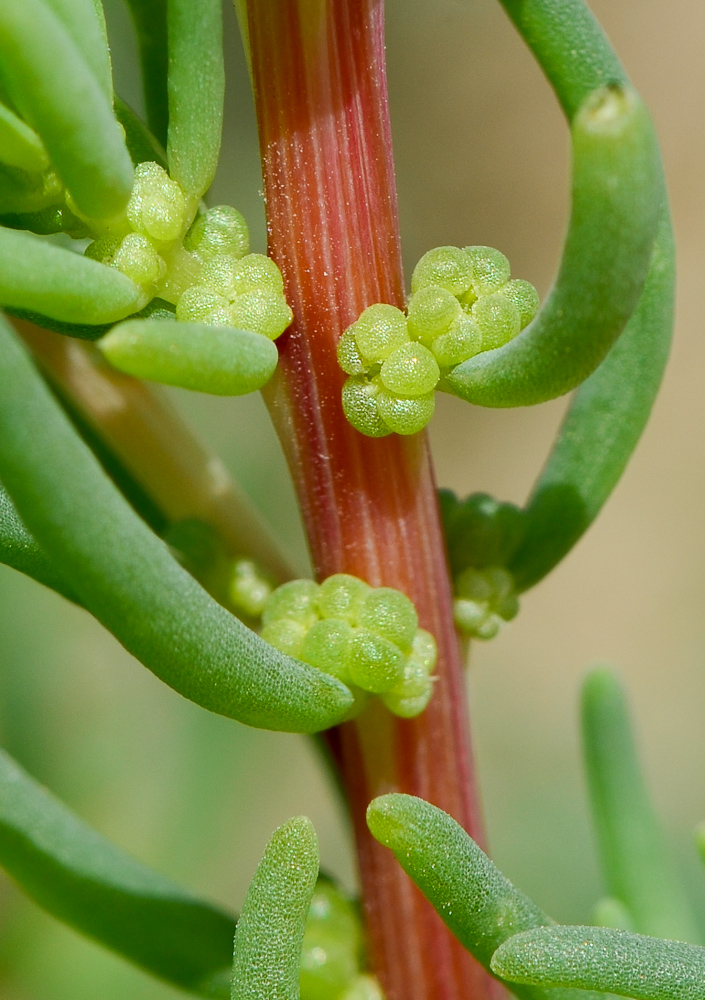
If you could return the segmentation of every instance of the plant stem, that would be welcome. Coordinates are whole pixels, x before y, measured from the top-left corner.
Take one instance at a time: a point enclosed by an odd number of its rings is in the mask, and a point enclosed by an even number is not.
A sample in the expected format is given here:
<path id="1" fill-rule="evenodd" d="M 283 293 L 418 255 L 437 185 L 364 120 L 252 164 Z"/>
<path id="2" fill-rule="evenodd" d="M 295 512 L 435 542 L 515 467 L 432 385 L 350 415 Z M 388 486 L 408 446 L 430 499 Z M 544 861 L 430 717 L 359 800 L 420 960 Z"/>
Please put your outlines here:
<path id="1" fill-rule="evenodd" d="M 414 599 L 422 625 L 434 634 L 439 645 L 438 684 L 429 708 L 416 720 L 403 722 L 377 704 L 358 720 L 328 734 L 349 798 L 358 849 L 373 965 L 390 1000 L 474 1000 L 488 996 L 492 982 L 452 936 L 386 850 L 370 838 L 365 823 L 365 808 L 373 796 L 396 789 L 421 796 L 449 812 L 481 843 L 484 839 L 468 736 L 461 653 L 452 620 L 452 601 L 426 437 L 369 439 L 356 432 L 345 420 L 339 399 L 344 376 L 335 359 L 337 338 L 368 304 L 380 301 L 402 306 L 404 298 L 384 63 L 383 0 L 248 0 L 248 30 L 267 203 L 270 253 L 281 267 L 296 321 L 280 341 L 280 366 L 265 394 L 296 484 L 318 577 L 346 571 L 377 585 L 396 586 Z"/>

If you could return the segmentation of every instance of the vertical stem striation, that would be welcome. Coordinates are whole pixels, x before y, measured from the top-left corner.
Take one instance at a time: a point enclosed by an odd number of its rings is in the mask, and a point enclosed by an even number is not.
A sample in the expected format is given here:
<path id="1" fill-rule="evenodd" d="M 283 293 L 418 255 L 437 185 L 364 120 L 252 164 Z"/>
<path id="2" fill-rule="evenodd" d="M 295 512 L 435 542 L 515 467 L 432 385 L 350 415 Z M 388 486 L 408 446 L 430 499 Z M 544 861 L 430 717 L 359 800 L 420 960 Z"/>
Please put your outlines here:
<path id="1" fill-rule="evenodd" d="M 461 655 L 452 620 L 452 600 L 426 437 L 370 439 L 353 430 L 342 414 L 340 395 L 344 377 L 336 361 L 336 344 L 341 333 L 370 303 L 382 301 L 402 307 L 404 298 L 385 73 L 382 0 L 248 0 L 248 27 L 266 195 L 270 252 L 281 268 L 296 321 L 280 341 L 280 366 L 265 395 L 295 480 L 318 577 L 349 571 L 373 584 L 400 588 L 415 602 L 422 625 L 435 635 L 439 647 L 438 684 L 429 708 L 416 720 L 402 721 L 377 704 L 357 720 L 329 733 L 329 742 L 338 761 L 352 808 L 373 962 L 390 1000 L 485 1000 L 492 981 L 455 940 L 393 859 L 366 831 L 365 808 L 373 796 L 396 789 L 420 796 L 451 813 L 478 841 L 484 838 L 468 735 Z"/>

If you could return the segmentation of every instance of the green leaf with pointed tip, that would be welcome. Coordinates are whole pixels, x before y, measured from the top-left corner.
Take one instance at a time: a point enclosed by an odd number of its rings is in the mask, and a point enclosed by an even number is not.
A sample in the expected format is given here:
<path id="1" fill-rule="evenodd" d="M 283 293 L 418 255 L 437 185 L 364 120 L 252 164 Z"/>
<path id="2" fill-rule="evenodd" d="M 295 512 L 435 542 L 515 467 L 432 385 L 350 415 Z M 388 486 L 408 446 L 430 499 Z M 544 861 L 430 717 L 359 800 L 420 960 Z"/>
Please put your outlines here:
<path id="1" fill-rule="evenodd" d="M 139 48 L 147 122 L 150 129 L 162 146 L 166 146 L 169 116 L 167 83 L 168 61 L 167 38 L 167 0 L 127 0 L 134 24 Z"/>
<path id="2" fill-rule="evenodd" d="M 674 306 L 675 260 L 672 228 L 665 204 L 650 268 L 640 301 L 625 329 L 600 367 L 579 388 L 566 414 L 555 443 L 525 509 L 525 536 L 509 565 L 519 590 L 526 590 L 544 577 L 557 565 L 589 527 L 618 482 L 645 427 L 661 383 L 670 348 Z"/>
<path id="3" fill-rule="evenodd" d="M 64 595 L 71 600 L 76 600 L 70 589 L 66 585 L 60 575 L 24 525 L 10 497 L 0 482 L 0 562 L 17 570 Z"/>
<path id="4" fill-rule="evenodd" d="M 133 167 L 109 99 L 96 83 L 94 75 L 71 36 L 55 13 L 40 0 L 4 0 L 0 7 L 0 59 L 13 102 L 22 115 L 41 137 L 56 171 L 68 188 L 81 211 L 91 218 L 103 219 L 112 217 L 125 208 L 132 189 Z"/>
<path id="5" fill-rule="evenodd" d="M 59 19 L 75 44 L 104 94 L 111 102 L 113 90 L 110 54 L 108 47 L 102 10 L 98 10 L 99 0 L 44 0 L 45 4 L 50 7 Z"/>
<path id="6" fill-rule="evenodd" d="M 85 607 L 115 635 L 122 644 L 161 679 L 189 699 L 214 712 L 260 728 L 312 733 L 338 723 L 352 705 L 352 695 L 339 681 L 278 652 L 215 602 L 171 556 L 166 546 L 145 525 L 106 476 L 85 444 L 79 439 L 7 323 L 0 320 L 0 476 L 30 533 L 56 564 Z"/>
<path id="7" fill-rule="evenodd" d="M 316 884 L 319 862 L 316 834 L 310 821 L 304 817 L 296 817 L 279 827 L 272 836 L 250 885 L 237 926 L 235 935 L 231 1000 L 299 1000 L 299 983 L 301 951 L 308 910 Z"/>
<path id="8" fill-rule="evenodd" d="M 125 373 L 145 379 L 215 395 L 235 396 L 253 392 L 267 383 L 277 367 L 278 353 L 276 346 L 269 338 L 254 332 L 174 320 L 135 320 L 116 325 L 97 345 L 111 364 Z"/>
<path id="9" fill-rule="evenodd" d="M 677 876 L 648 793 L 637 755 L 625 693 L 619 680 L 610 669 L 603 667 L 592 671 L 585 680 L 582 703 L 583 743 L 588 784 L 607 891 L 625 906 L 632 918 L 637 931 L 657 936 L 699 941 L 698 930 L 682 885 Z"/>
<path id="10" fill-rule="evenodd" d="M 39 136 L 21 119 L 0 102 L 0 161 L 8 165 L 30 172 L 42 172 L 48 167 L 49 161 L 46 152 Z"/>
<path id="11" fill-rule="evenodd" d="M 528 983 L 545 987 L 573 987 L 583 990 L 601 990 L 642 1000 L 703 1000 L 705 996 L 705 948 L 677 941 L 664 940 L 617 929 L 576 926 L 557 926 L 532 929 L 510 938 L 497 951 L 492 959 L 492 971 L 512 983 Z"/>
<path id="12" fill-rule="evenodd" d="M 191 992 L 210 995 L 209 982 L 230 965 L 235 918 L 198 899 L 167 878 L 140 863 L 97 833 L 27 774 L 7 754 L 0 750 L 0 864 L 33 900 L 53 916 L 157 976 Z"/>
<path id="13" fill-rule="evenodd" d="M 520 931 L 553 923 L 538 907 L 508 881 L 460 825 L 446 813 L 421 799 L 409 795 L 394 793 L 375 798 L 367 809 L 367 823 L 374 837 L 393 851 L 399 863 L 434 907 L 461 944 L 489 971 L 492 954 L 508 938 Z M 514 991 L 521 1000 L 549 1000 L 547 991 L 531 987 L 523 987 Z M 578 996 L 567 992 L 562 997 L 552 994 L 553 1000 L 582 1000 Z"/>
<path id="14" fill-rule="evenodd" d="M 221 143 L 224 90 L 224 78 L 221 0 L 201 0 L 197 5 L 190 0 L 168 0 L 168 75 L 169 117 L 167 151 L 170 174 L 188 194 L 200 197 L 210 186 L 215 175 Z"/>
<path id="15" fill-rule="evenodd" d="M 140 305 L 141 289 L 117 270 L 72 251 L 58 247 L 30 233 L 0 228 L 0 304 L 44 314 L 59 321 L 79 324 L 104 323 L 119 320 L 135 312 Z"/>
<path id="16" fill-rule="evenodd" d="M 636 92 L 631 87 L 614 85 L 594 91 L 582 103 L 572 123 L 573 169 L 571 218 L 558 277 L 547 302 L 529 326 L 503 347 L 479 354 L 457 366 L 445 379 L 449 390 L 469 402 L 495 407 L 532 405 L 567 393 L 587 378 L 604 359 L 638 303 L 649 266 L 662 198 L 662 177 L 658 147 L 650 117 Z"/>
<path id="17" fill-rule="evenodd" d="M 135 165 L 142 162 L 156 162 L 166 170 L 166 152 L 161 144 L 130 106 L 120 98 L 116 96 L 114 100 L 114 109 L 117 119 L 125 130 L 125 141 L 132 160 Z"/>

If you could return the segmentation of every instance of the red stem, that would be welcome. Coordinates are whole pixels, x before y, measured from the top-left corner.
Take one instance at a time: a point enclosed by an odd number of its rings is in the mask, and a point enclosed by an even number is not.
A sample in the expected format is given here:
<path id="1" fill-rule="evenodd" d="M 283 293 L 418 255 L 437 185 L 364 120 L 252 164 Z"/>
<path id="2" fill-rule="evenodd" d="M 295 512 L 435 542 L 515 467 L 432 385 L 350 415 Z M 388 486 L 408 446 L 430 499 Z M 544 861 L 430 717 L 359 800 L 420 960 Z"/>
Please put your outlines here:
<path id="1" fill-rule="evenodd" d="M 296 483 L 318 577 L 347 571 L 373 584 L 400 588 L 415 602 L 422 625 L 434 634 L 439 645 L 438 684 L 428 710 L 411 722 L 392 717 L 378 702 L 358 720 L 328 734 L 349 796 L 356 837 L 373 962 L 390 1000 L 486 1000 L 492 982 L 452 936 L 388 852 L 369 837 L 364 812 L 372 797 L 396 789 L 420 796 L 448 811 L 480 842 L 484 838 L 468 735 L 461 652 L 453 626 L 451 595 L 432 472 L 425 436 L 371 440 L 353 430 L 342 414 L 340 397 L 343 375 L 336 361 L 336 343 L 342 331 L 371 303 L 381 301 L 403 306 L 404 298 L 384 61 L 383 0 L 249 0 L 249 33 L 266 194 L 270 252 L 282 270 L 296 322 L 280 341 L 279 371 L 266 396 Z"/>

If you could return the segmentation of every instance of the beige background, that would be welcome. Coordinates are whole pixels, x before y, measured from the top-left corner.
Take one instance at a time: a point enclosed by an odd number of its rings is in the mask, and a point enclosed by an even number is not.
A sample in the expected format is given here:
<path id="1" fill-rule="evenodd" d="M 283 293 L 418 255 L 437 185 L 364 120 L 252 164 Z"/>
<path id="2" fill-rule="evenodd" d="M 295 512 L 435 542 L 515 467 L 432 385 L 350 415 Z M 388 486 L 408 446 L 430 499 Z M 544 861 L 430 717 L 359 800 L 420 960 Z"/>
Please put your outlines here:
<path id="1" fill-rule="evenodd" d="M 576 722 L 579 683 L 586 664 L 597 658 L 618 663 L 630 687 L 649 778 L 705 927 L 705 877 L 691 848 L 691 830 L 705 815 L 705 529 L 705 420 L 702 318 L 705 241 L 705 12 L 694 0 L 602 0 L 594 5 L 652 111 L 661 133 L 675 216 L 680 262 L 677 332 L 671 365 L 645 438 L 603 516 L 553 576 L 524 599 L 521 615 L 496 641 L 475 647 L 471 671 L 472 712 L 494 856 L 507 873 L 560 920 L 586 920 L 600 890 L 583 791 Z M 254 732 L 197 710 L 158 684 L 85 615 L 15 574 L 0 567 L 0 741 L 95 825 L 149 862 L 233 907 L 238 904 L 272 826 L 294 813 L 308 812 L 319 830 L 324 864 L 354 881 L 345 835 L 308 746 L 300 738 Z M 424 250 L 439 244 L 490 243 L 508 253 L 516 276 L 530 278 L 545 294 L 558 259 L 568 204 L 567 131 L 549 89 L 497 3 L 486 0 L 388 0 L 389 73 L 407 273 Z M 0 991 L 7 1000 L 155 999 L 175 995 L 50 921 L 5 883 L 0 887 Z M 511 412 L 483 411 L 443 397 L 431 429 L 439 482 L 463 493 L 481 489 L 522 502 L 548 448 L 564 403 Z M 258 400 L 222 401 L 182 393 L 176 402 L 222 454 L 303 562 L 305 553 L 293 500 L 273 436 Z M 254 129 L 245 71 L 228 10 L 229 46 L 227 138 L 213 200 L 234 202 L 255 221 L 257 249 L 263 248 L 263 230 Z M 127 18 L 118 0 L 108 5 L 119 91 L 138 103 Z"/>

